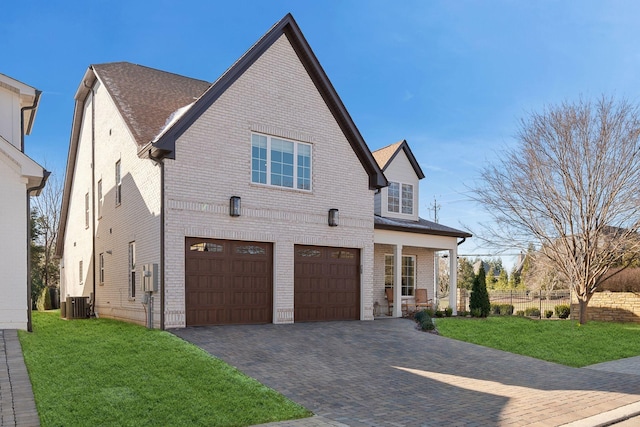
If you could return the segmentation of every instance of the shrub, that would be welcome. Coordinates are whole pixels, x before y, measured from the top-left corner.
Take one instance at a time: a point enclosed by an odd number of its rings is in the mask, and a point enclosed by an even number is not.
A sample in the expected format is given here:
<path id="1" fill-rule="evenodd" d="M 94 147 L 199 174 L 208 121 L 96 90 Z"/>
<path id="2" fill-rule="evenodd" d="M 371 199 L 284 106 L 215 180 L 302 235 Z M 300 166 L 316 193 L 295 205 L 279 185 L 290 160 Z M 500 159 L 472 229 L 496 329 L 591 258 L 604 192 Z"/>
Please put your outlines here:
<path id="1" fill-rule="evenodd" d="M 545 310 L 544 314 L 547 319 L 551 318 L 553 315 L 553 310 Z"/>
<path id="2" fill-rule="evenodd" d="M 451 307 L 448 307 L 444 309 L 444 313 L 446 317 L 451 317 L 453 313 L 453 311 Z"/>
<path id="3" fill-rule="evenodd" d="M 490 314 L 493 315 L 499 315 L 500 313 L 500 304 L 497 304 L 494 303 L 490 304 Z"/>
<path id="4" fill-rule="evenodd" d="M 516 311 L 516 316 L 520 317 L 524 317 L 525 316 L 525 312 L 521 310 L 517 310 L 519 311 Z"/>
<path id="5" fill-rule="evenodd" d="M 465 317 L 470 315 L 471 314 L 467 311 L 465 310 L 461 310 L 457 312 L 457 316 L 461 317 Z"/>
<path id="6" fill-rule="evenodd" d="M 514 306 L 511 304 L 502 304 L 500 307 L 500 315 L 512 315 L 514 311 Z"/>
<path id="7" fill-rule="evenodd" d="M 474 317 L 485 317 L 483 316 L 482 315 L 482 310 L 479 308 L 474 308 L 472 309 L 471 310 L 471 316 Z"/>
<path id="8" fill-rule="evenodd" d="M 554 307 L 556 316 L 561 319 L 565 319 L 569 317 L 570 313 L 570 306 L 565 304 L 561 304 Z"/>
<path id="9" fill-rule="evenodd" d="M 430 310 L 426 309 L 425 310 L 421 310 L 415 313 L 414 318 L 420 326 L 421 330 L 426 331 L 430 331 L 435 329 L 435 326 L 429 313 Z"/>
<path id="10" fill-rule="evenodd" d="M 435 317 L 440 318 L 444 317 L 444 312 L 440 310 L 437 310 L 435 313 Z"/>
<path id="11" fill-rule="evenodd" d="M 541 314 L 539 309 L 535 307 L 529 307 L 525 309 L 525 316 L 534 317 L 540 317 L 540 313 Z"/>

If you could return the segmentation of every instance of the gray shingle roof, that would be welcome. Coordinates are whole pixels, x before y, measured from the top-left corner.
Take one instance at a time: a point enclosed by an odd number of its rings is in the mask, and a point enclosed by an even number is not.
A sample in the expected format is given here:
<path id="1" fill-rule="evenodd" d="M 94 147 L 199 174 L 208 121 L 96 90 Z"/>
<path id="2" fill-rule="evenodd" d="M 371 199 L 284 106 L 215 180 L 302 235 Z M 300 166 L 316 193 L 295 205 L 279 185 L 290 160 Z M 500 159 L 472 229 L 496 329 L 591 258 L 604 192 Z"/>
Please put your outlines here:
<path id="1" fill-rule="evenodd" d="M 383 217 L 375 215 L 374 220 L 374 227 L 377 229 L 384 229 L 396 231 L 402 231 L 414 233 L 437 235 L 446 236 L 465 238 L 472 237 L 470 233 L 452 228 L 447 226 L 420 218 L 417 221 Z"/>
<path id="2" fill-rule="evenodd" d="M 212 83 L 126 62 L 109 63 L 92 65 L 93 70 L 104 84 L 133 135 L 138 145 L 142 146 L 153 140 L 163 128 L 172 113 L 184 106 L 192 103 L 209 88 Z"/>

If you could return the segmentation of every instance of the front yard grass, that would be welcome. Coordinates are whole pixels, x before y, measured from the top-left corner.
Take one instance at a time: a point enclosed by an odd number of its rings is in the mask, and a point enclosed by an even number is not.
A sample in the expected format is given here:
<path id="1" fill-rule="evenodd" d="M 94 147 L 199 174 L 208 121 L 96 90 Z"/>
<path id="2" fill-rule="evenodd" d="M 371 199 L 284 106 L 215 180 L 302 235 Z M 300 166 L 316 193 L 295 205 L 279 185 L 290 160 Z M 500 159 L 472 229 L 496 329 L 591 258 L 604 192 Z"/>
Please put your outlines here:
<path id="1" fill-rule="evenodd" d="M 512 316 L 491 316 L 485 319 L 467 318 L 436 318 L 436 327 L 442 336 L 464 341 L 574 367 L 582 367 L 598 363 L 640 355 L 640 324 L 591 321 L 584 325 L 579 325 L 577 321 L 567 320 L 537 320 Z"/>
<path id="2" fill-rule="evenodd" d="M 32 384 L 38 411 L 42 426 L 69 426 L 73 425 L 120 426 L 199 425 L 214 426 L 242 426 L 311 416 L 309 411 L 193 345 L 167 332 L 147 329 L 140 326 L 107 319 L 62 320 L 57 312 L 33 313 L 34 333 L 20 331 L 19 335 Z"/>

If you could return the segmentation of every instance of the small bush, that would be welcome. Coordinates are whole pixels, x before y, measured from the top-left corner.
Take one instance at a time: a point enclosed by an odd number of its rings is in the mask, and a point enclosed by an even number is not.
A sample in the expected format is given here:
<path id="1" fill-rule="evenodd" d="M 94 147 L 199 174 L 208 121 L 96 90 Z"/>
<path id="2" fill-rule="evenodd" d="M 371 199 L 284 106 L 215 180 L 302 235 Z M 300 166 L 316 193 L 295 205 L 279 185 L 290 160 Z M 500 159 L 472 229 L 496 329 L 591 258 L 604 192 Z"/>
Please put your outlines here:
<path id="1" fill-rule="evenodd" d="M 502 304 L 500 307 L 500 315 L 512 315 L 514 311 L 514 306 L 511 304 Z"/>
<path id="2" fill-rule="evenodd" d="M 474 308 L 472 309 L 471 310 L 471 316 L 474 317 L 485 317 L 487 316 L 483 316 L 483 313 L 481 308 Z"/>
<path id="3" fill-rule="evenodd" d="M 551 318 L 553 315 L 553 310 L 545 310 L 544 314 L 547 319 Z"/>
<path id="4" fill-rule="evenodd" d="M 525 309 L 525 316 L 534 317 L 540 317 L 540 313 L 541 314 L 539 309 L 535 307 L 529 307 Z"/>
<path id="5" fill-rule="evenodd" d="M 426 309 L 415 313 L 414 318 L 419 325 L 421 330 L 426 331 L 430 331 L 435 329 L 435 325 L 429 313 L 430 310 Z"/>
<path id="6" fill-rule="evenodd" d="M 457 316 L 461 317 L 465 317 L 470 315 L 471 314 L 467 311 L 465 310 L 461 310 L 457 312 Z"/>
<path id="7" fill-rule="evenodd" d="M 444 312 L 440 310 L 437 310 L 435 313 L 435 317 L 440 318 L 444 317 Z"/>
<path id="8" fill-rule="evenodd" d="M 446 317 L 451 317 L 453 313 L 453 311 L 451 307 L 448 307 L 444 309 L 444 313 Z"/>
<path id="9" fill-rule="evenodd" d="M 519 311 L 516 311 L 516 316 L 520 317 L 524 317 L 525 316 L 525 312 L 521 310 L 517 310 Z"/>
<path id="10" fill-rule="evenodd" d="M 565 319 L 569 317 L 570 313 L 570 306 L 565 304 L 560 304 L 562 305 L 558 305 L 554 308 L 556 316 L 561 319 Z"/>
<path id="11" fill-rule="evenodd" d="M 491 315 L 501 315 L 505 316 L 508 315 L 512 315 L 514 311 L 514 306 L 510 304 L 491 304 Z"/>

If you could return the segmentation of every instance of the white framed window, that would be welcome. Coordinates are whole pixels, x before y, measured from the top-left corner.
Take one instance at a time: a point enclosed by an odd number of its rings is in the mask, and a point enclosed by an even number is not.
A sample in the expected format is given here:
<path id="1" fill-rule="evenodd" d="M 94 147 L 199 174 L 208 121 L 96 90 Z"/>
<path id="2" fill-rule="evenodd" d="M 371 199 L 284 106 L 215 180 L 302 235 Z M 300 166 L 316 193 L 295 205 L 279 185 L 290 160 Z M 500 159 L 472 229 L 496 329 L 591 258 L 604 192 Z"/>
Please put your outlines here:
<path id="1" fill-rule="evenodd" d="M 100 219 L 102 216 L 103 195 L 102 182 L 102 180 L 99 180 L 97 184 L 97 188 L 98 204 L 97 208 L 98 218 Z"/>
<path id="2" fill-rule="evenodd" d="M 88 191 L 85 195 L 85 228 L 89 228 L 90 218 L 90 210 L 89 199 L 89 195 Z"/>
<path id="3" fill-rule="evenodd" d="M 388 197 L 388 211 L 391 212 L 407 214 L 413 215 L 413 185 L 396 182 L 389 182 L 389 186 L 387 187 Z"/>
<path id="4" fill-rule="evenodd" d="M 415 256 L 402 256 L 402 296 L 413 296 L 415 287 L 416 271 L 415 264 L 416 266 L 416 260 Z"/>
<path id="5" fill-rule="evenodd" d="M 401 296 L 413 296 L 414 294 L 416 279 L 416 257 L 413 255 L 403 255 L 401 269 L 402 275 L 401 277 L 402 285 Z M 385 288 L 392 288 L 395 283 L 395 258 L 393 254 L 385 254 Z"/>
<path id="6" fill-rule="evenodd" d="M 104 284 L 104 253 L 100 253 L 99 256 L 99 284 Z"/>
<path id="7" fill-rule="evenodd" d="M 79 262 L 79 284 L 82 285 L 84 280 L 83 271 L 83 262 L 81 259 Z"/>
<path id="8" fill-rule="evenodd" d="M 136 295 L 136 260 L 135 245 L 135 241 L 129 242 L 129 296 L 134 299 Z"/>
<path id="9" fill-rule="evenodd" d="M 388 189 L 388 212 L 399 212 L 400 200 L 399 187 L 399 183 L 395 182 L 389 182 Z"/>
<path id="10" fill-rule="evenodd" d="M 311 191 L 312 155 L 311 144 L 296 142 L 274 137 L 253 133 L 252 138 L 251 167 L 251 182 L 260 184 Z"/>
<path id="11" fill-rule="evenodd" d="M 386 254 L 385 257 L 385 288 L 393 288 L 394 283 L 395 279 L 395 269 L 394 256 Z"/>
<path id="12" fill-rule="evenodd" d="M 120 205 L 122 200 L 121 195 L 122 197 L 122 190 L 121 167 L 121 162 L 122 161 L 118 160 L 115 165 L 115 190 L 116 206 Z"/>

